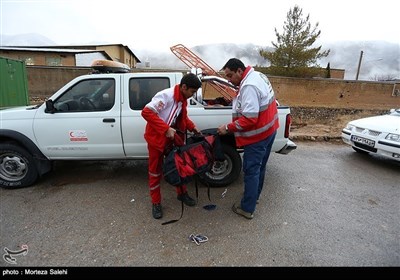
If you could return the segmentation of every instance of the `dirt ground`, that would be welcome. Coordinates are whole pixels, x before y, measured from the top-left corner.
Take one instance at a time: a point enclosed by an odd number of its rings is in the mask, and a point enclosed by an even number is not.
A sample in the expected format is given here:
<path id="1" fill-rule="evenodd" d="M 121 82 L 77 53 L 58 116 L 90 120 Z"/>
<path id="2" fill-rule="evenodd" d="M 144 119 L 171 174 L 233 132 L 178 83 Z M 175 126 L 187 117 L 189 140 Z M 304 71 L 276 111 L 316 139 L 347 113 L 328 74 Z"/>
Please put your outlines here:
<path id="1" fill-rule="evenodd" d="M 341 137 L 341 131 L 349 121 L 361 118 L 384 114 L 388 112 L 388 110 L 374 110 L 352 109 L 322 108 L 300 107 L 291 107 L 292 122 L 290 138 L 294 140 L 317 141 L 340 141 Z"/>
<path id="2" fill-rule="evenodd" d="M 321 94 L 311 90 L 309 96 L 303 96 L 300 98 L 292 98 L 288 104 L 283 104 L 289 106 L 291 110 L 292 122 L 290 138 L 300 140 L 322 140 L 329 141 L 334 139 L 341 141 L 341 131 L 349 121 L 372 116 L 387 114 L 391 108 L 400 108 L 400 99 L 396 96 L 389 95 L 389 99 L 377 98 L 377 95 L 370 92 L 362 92 L 362 93 L 350 91 L 339 91 L 340 95 L 336 92 L 331 92 L 328 94 Z"/>

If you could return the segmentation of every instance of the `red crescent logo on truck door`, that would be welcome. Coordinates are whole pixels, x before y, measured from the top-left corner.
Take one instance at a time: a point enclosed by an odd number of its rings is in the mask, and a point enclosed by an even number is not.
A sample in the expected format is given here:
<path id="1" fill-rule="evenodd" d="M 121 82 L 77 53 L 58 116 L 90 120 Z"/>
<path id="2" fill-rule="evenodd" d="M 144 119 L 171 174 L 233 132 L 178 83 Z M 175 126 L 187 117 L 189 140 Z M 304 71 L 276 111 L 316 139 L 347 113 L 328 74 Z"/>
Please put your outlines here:
<path id="1" fill-rule="evenodd" d="M 88 141 L 88 140 L 87 136 L 86 131 L 82 130 L 71 130 L 70 132 L 69 130 L 69 135 L 70 141 L 76 142 L 77 141 Z"/>

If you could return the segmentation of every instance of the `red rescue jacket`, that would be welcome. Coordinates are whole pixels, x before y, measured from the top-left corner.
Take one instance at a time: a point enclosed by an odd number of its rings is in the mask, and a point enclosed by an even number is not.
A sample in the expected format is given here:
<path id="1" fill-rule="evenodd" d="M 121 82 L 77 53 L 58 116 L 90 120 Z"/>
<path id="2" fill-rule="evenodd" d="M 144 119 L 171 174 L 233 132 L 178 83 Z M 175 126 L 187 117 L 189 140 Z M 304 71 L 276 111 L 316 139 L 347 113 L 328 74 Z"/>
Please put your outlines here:
<path id="1" fill-rule="evenodd" d="M 193 130 L 195 126 L 193 122 L 188 118 L 187 111 L 187 101 L 180 92 L 179 84 L 175 86 L 175 87 L 158 92 L 148 104 L 144 108 L 141 113 L 142 117 L 148 122 L 145 129 L 144 137 L 148 144 L 148 145 L 161 151 L 164 151 L 167 146 L 171 144 L 173 140 L 167 138 L 166 133 L 170 126 L 180 131 Z"/>

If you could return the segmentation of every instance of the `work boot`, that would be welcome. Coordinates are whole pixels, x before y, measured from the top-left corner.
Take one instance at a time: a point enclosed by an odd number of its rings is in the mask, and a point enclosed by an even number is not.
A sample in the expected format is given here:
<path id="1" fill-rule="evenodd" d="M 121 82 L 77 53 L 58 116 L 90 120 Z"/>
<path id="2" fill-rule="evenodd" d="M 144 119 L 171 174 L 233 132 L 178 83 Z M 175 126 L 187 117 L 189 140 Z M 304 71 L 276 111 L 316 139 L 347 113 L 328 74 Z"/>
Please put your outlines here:
<path id="1" fill-rule="evenodd" d="M 152 212 L 153 218 L 158 219 L 162 218 L 163 214 L 162 209 L 162 207 L 160 203 L 156 204 L 153 204 L 152 207 Z"/>
<path id="2" fill-rule="evenodd" d="M 184 204 L 188 206 L 194 206 L 196 205 L 196 201 L 189 196 L 187 192 L 186 192 L 184 193 L 183 193 L 177 196 L 177 198 L 179 201 L 183 201 Z"/>
<path id="3" fill-rule="evenodd" d="M 235 213 L 244 217 L 248 219 L 252 219 L 254 217 L 253 213 L 247 212 L 242 209 L 240 205 L 240 203 L 235 203 L 232 207 L 233 212 L 235 212 Z"/>

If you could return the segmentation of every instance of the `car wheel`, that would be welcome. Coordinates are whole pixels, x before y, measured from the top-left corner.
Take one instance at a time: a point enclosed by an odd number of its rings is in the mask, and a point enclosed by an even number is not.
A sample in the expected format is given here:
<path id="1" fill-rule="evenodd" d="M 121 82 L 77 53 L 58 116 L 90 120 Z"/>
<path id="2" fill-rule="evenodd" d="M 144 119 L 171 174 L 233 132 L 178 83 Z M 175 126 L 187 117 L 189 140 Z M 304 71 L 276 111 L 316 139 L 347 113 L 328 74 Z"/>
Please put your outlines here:
<path id="1" fill-rule="evenodd" d="M 369 154 L 369 152 L 365 151 L 355 147 L 351 147 L 357 152 L 363 154 Z"/>
<path id="2" fill-rule="evenodd" d="M 203 175 L 200 176 L 199 181 L 206 185 L 208 185 L 211 187 L 223 187 L 228 185 L 232 183 L 239 177 L 242 166 L 242 160 L 240 155 L 237 151 L 235 147 L 226 144 L 222 144 L 222 150 L 224 154 L 226 159 L 223 161 L 218 161 L 214 162 L 211 170 Z"/>
<path id="3" fill-rule="evenodd" d="M 31 185 L 38 179 L 39 175 L 34 161 L 32 155 L 23 148 L 17 145 L 13 144 L 0 144 L 0 186 L 4 188 L 17 188 L 26 187 Z"/>

